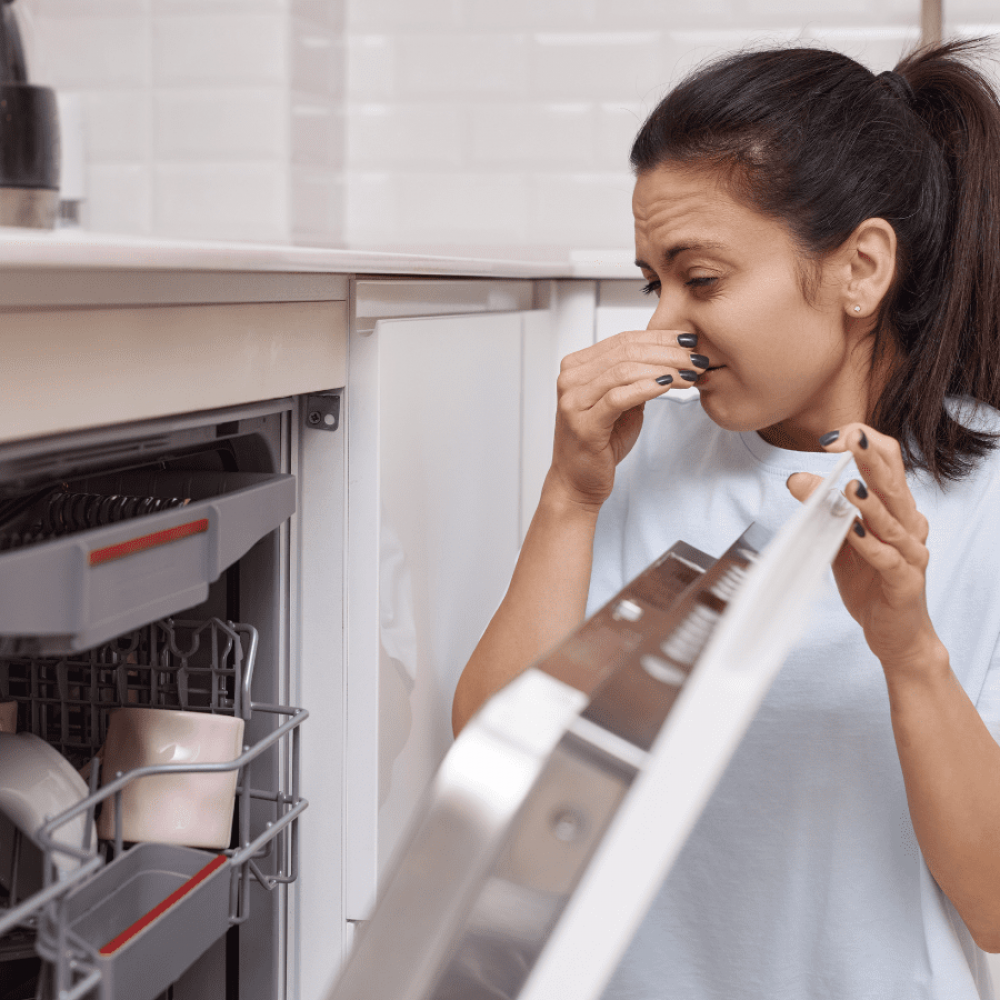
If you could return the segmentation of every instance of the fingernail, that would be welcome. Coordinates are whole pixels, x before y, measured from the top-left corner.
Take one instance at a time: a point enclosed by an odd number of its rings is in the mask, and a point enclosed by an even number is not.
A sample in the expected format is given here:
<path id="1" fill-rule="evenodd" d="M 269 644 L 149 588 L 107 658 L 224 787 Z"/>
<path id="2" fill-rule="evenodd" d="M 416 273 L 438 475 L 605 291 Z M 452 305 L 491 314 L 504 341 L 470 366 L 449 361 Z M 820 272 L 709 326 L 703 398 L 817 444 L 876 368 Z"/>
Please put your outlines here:
<path id="1" fill-rule="evenodd" d="M 658 385 L 665 386 L 671 384 L 673 381 L 673 377 L 668 374 L 656 378 L 655 381 Z"/>
<path id="2" fill-rule="evenodd" d="M 690 360 L 692 364 L 699 368 L 706 369 L 709 367 L 710 361 L 708 357 L 701 355 L 692 353 L 690 356 Z"/>
<path id="3" fill-rule="evenodd" d="M 692 370 L 680 370 L 679 375 L 685 380 L 692 382 L 696 381 L 699 376 L 699 373 Z"/>
<path id="4" fill-rule="evenodd" d="M 839 435 L 839 430 L 835 430 L 825 434 L 819 438 L 820 445 L 825 447 L 838 439 Z"/>
<path id="5" fill-rule="evenodd" d="M 854 533 L 862 538 L 866 536 L 866 532 L 862 524 L 856 521 L 853 526 Z"/>
<path id="6" fill-rule="evenodd" d="M 868 441 L 863 431 L 860 431 L 860 437 L 859 442 L 862 449 L 867 449 L 869 445 Z"/>
<path id="7" fill-rule="evenodd" d="M 868 491 L 863 483 L 859 482 L 856 488 L 856 497 L 862 500 L 868 498 Z"/>
<path id="8" fill-rule="evenodd" d="M 677 336 L 677 341 L 680 346 L 687 348 L 693 348 L 697 346 L 697 335 L 692 333 L 685 333 Z"/>

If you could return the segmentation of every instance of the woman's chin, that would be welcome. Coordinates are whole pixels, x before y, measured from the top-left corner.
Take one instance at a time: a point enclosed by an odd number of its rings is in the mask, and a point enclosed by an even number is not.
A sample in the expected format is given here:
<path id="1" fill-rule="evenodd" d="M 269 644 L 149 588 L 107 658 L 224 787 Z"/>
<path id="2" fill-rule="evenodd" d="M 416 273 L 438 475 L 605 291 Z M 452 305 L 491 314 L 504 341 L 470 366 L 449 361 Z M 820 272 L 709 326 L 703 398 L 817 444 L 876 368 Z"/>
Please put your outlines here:
<path id="1" fill-rule="evenodd" d="M 700 393 L 701 407 L 712 421 L 725 430 L 735 432 L 744 432 L 755 431 L 768 426 L 775 421 L 762 415 L 759 409 L 752 407 L 741 407 L 730 398 L 726 398 L 714 392 L 704 392 Z"/>

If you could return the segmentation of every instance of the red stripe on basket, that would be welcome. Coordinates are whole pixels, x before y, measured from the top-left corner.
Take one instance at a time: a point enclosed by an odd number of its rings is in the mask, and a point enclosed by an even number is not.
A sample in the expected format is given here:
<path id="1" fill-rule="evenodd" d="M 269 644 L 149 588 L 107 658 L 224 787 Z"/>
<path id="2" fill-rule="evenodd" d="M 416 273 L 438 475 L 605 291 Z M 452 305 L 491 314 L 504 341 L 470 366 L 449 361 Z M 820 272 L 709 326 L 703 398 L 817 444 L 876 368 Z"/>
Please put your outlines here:
<path id="1" fill-rule="evenodd" d="M 172 528 L 142 536 L 114 545 L 92 551 L 89 557 L 90 567 L 129 556 L 148 549 L 179 540 L 192 535 L 207 532 L 209 525 L 207 517 Z"/>
<path id="2" fill-rule="evenodd" d="M 227 861 L 226 855 L 219 854 L 186 882 L 155 907 L 98 950 L 101 955 L 111 955 L 163 914 L 206 879 Z"/>

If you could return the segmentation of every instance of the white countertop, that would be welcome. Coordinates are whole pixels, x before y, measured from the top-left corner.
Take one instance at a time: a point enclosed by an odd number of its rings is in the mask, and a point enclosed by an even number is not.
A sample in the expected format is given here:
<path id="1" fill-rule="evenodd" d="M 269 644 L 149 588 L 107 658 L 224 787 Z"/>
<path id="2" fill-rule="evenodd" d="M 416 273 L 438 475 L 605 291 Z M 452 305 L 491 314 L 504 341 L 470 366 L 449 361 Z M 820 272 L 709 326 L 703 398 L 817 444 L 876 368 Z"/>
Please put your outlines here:
<path id="1" fill-rule="evenodd" d="M 302 247 L 251 243 L 168 240 L 68 230 L 43 231 L 0 227 L 0 268 L 37 268 L 169 271 L 305 272 L 339 274 L 389 274 L 423 276 L 479 276 L 529 279 L 552 278 L 605 279 L 636 279 L 642 275 L 634 265 L 632 250 L 513 251 L 509 248 L 470 248 L 469 255 L 445 255 L 432 251 L 427 253 Z"/>

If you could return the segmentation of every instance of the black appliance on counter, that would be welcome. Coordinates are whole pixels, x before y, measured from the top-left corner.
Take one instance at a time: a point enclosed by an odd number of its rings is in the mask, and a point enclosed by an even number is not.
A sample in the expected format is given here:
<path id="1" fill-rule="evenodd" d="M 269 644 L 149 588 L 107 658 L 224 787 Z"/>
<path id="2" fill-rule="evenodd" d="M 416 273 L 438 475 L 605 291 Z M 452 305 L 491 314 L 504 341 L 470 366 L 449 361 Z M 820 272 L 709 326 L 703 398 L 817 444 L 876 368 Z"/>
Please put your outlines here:
<path id="1" fill-rule="evenodd" d="M 56 96 L 52 88 L 29 85 L 23 44 L 12 0 L 0 0 L 0 225 L 39 228 L 54 228 L 59 206 L 59 132 Z"/>

